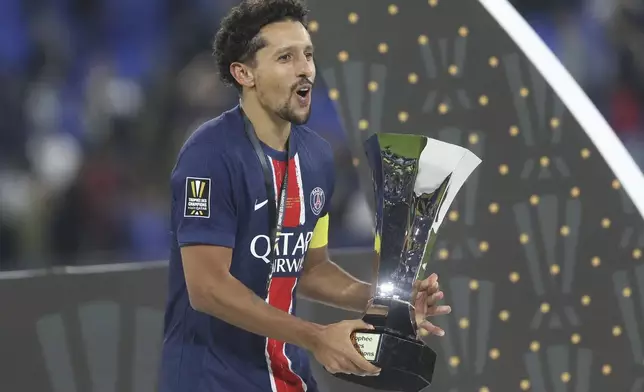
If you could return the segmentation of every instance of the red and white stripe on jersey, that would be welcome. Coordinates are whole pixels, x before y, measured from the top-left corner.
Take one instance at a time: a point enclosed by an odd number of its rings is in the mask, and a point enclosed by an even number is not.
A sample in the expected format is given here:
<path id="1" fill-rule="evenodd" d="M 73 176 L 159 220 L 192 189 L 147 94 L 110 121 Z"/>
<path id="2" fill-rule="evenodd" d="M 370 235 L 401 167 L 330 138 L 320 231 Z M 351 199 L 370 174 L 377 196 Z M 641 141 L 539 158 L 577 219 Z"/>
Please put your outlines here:
<path id="1" fill-rule="evenodd" d="M 269 371 L 269 375 L 273 392 L 306 392 L 307 388 L 301 377 L 292 370 L 292 364 L 285 351 L 286 346 L 284 342 L 267 338 L 265 352 Z M 295 158 L 291 158 L 288 165 L 289 177 L 283 224 L 283 228 L 296 227 L 304 223 L 305 211 L 305 205 L 303 201 L 303 194 L 299 159 L 296 153 Z M 298 278 L 294 277 L 272 276 L 269 285 L 266 302 L 279 309 L 289 313 L 293 312 L 294 292 Z M 273 182 L 276 188 L 275 193 L 279 201 L 279 191 L 282 185 L 286 167 L 286 162 L 270 159 L 273 172 Z"/>

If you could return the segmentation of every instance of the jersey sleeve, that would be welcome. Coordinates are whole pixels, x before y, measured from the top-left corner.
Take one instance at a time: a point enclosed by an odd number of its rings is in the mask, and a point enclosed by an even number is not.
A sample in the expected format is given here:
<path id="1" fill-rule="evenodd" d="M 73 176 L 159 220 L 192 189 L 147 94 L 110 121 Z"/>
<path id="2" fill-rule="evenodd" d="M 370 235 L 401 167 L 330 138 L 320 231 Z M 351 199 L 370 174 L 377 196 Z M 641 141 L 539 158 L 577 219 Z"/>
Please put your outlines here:
<path id="1" fill-rule="evenodd" d="M 234 177 L 231 172 L 230 160 L 226 159 L 225 154 L 220 148 L 208 144 L 190 146 L 181 154 L 172 176 L 172 191 L 175 202 L 177 218 L 175 228 L 179 246 L 195 245 L 199 244 L 220 246 L 233 248 L 237 229 L 237 213 L 234 190 Z"/>
<path id="2" fill-rule="evenodd" d="M 328 239 L 329 217 L 329 213 L 319 218 L 314 229 L 309 247 L 312 249 L 320 248 L 328 245 Z"/>

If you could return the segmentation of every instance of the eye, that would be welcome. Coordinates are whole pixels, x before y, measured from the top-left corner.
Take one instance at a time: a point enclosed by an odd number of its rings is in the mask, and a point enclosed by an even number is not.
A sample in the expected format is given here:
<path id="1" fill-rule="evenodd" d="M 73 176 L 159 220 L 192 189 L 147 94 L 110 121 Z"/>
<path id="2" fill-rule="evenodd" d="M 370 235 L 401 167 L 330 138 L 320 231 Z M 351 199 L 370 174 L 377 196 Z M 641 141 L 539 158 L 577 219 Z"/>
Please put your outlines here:
<path id="1" fill-rule="evenodd" d="M 313 57 L 313 53 L 309 52 L 310 53 L 305 53 L 305 55 L 307 59 L 307 60 L 311 60 Z"/>
<path id="2" fill-rule="evenodd" d="M 278 61 L 285 62 L 291 60 L 292 57 L 291 54 L 287 54 L 289 53 L 281 55 L 278 57 Z"/>

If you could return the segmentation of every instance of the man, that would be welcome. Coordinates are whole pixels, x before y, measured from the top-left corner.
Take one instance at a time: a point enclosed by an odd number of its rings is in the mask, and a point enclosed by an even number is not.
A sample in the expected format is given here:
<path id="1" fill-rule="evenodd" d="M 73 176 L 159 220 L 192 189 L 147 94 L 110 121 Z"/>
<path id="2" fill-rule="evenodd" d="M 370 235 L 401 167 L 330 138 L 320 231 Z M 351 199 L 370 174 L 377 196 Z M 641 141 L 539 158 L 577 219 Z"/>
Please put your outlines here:
<path id="1" fill-rule="evenodd" d="M 349 336 L 355 329 L 371 328 L 359 319 L 328 325 L 320 325 L 295 317 L 296 293 L 307 298 L 341 308 L 363 311 L 370 297 L 370 285 L 355 279 L 329 260 L 327 250 L 328 210 L 334 183 L 332 150 L 324 140 L 304 126 L 311 112 L 311 89 L 315 79 L 312 44 L 305 26 L 306 9 L 296 0 L 248 0 L 235 7 L 223 21 L 215 40 L 215 53 L 222 80 L 237 87 L 240 94 L 240 105 L 201 126 L 183 146 L 172 174 L 172 226 L 174 239 L 171 260 L 160 388 L 161 392 L 313 392 L 318 390 L 308 362 L 307 350 L 329 371 L 375 376 L 380 370 L 362 358 L 352 344 Z M 449 313 L 450 307 L 435 305 L 442 296 L 434 275 L 421 284 L 416 305 L 421 316 Z M 427 332 L 442 335 L 442 330 L 425 320 L 420 324 Z M 269 245 L 273 236 L 277 239 L 273 253 Z"/>

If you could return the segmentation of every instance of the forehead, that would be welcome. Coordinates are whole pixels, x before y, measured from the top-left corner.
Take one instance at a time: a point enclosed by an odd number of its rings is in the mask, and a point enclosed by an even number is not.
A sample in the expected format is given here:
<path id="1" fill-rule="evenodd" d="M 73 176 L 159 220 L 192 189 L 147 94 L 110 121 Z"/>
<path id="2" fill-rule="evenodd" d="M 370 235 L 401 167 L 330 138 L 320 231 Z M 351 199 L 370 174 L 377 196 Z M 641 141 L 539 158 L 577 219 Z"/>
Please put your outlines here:
<path id="1" fill-rule="evenodd" d="M 269 51 L 273 51 L 288 47 L 305 47 L 311 45 L 310 35 L 306 29 L 300 22 L 292 21 L 280 21 L 264 26 L 260 31 L 260 35 L 267 45 L 263 48 Z"/>

